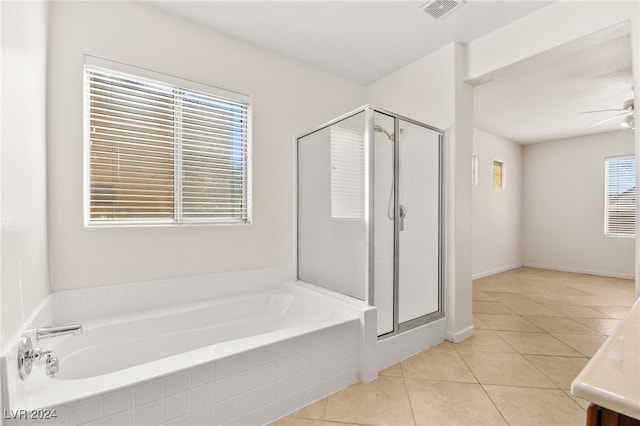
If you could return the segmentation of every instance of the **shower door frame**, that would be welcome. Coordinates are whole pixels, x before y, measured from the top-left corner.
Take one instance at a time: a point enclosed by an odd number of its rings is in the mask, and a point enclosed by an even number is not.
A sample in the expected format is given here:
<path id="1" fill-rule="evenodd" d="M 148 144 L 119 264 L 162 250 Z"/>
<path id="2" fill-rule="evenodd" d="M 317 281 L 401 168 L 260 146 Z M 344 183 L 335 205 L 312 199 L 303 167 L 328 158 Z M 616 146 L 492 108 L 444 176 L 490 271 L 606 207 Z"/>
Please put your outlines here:
<path id="1" fill-rule="evenodd" d="M 295 224 L 296 230 L 295 248 L 296 252 L 296 276 L 299 280 L 299 242 L 299 178 L 299 156 L 298 143 L 300 139 L 364 112 L 365 128 L 364 142 L 365 146 L 365 175 L 364 182 L 365 212 L 364 219 L 367 232 L 366 239 L 368 268 L 365 283 L 364 301 L 367 305 L 375 307 L 374 293 L 375 285 L 375 233 L 374 200 L 375 159 L 374 138 L 375 113 L 386 115 L 394 120 L 393 161 L 394 214 L 393 267 L 393 330 L 378 336 L 378 339 L 384 339 L 444 317 L 444 292 L 445 270 L 444 242 L 445 219 L 444 192 L 445 184 L 444 161 L 444 130 L 390 111 L 369 105 L 365 105 L 352 111 L 342 115 L 310 131 L 295 137 L 296 180 L 295 184 L 296 206 Z M 400 248 L 400 196 L 399 192 L 400 154 L 400 120 L 438 133 L 438 263 L 438 310 L 399 324 Z"/>

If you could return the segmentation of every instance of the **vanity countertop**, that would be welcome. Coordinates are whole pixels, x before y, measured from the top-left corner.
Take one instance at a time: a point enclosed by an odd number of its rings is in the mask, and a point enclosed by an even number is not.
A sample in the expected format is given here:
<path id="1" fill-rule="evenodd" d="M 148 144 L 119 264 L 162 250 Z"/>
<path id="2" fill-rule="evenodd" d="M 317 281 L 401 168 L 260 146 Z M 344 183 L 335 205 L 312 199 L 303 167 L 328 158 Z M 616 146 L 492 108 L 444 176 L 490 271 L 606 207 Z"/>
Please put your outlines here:
<path id="1" fill-rule="evenodd" d="M 596 353 L 572 383 L 571 388 L 571 394 L 600 406 L 636 419 L 640 419 L 640 299 L 638 299 L 627 315 Z"/>

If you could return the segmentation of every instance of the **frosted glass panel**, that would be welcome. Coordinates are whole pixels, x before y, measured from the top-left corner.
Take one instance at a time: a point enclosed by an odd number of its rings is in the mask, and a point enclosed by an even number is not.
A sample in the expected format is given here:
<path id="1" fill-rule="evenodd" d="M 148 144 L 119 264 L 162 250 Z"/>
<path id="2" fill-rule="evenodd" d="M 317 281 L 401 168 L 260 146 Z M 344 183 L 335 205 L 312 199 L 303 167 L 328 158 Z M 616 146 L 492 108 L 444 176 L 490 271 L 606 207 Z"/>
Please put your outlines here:
<path id="1" fill-rule="evenodd" d="M 399 125 L 403 130 L 400 139 L 399 172 L 400 170 L 399 186 L 400 204 L 405 213 L 403 230 L 399 231 L 399 324 L 437 311 L 439 307 L 439 180 L 439 134 L 433 131 L 401 120 Z"/>
<path id="2" fill-rule="evenodd" d="M 365 180 L 364 111 L 338 123 L 298 139 L 298 279 L 364 300 L 368 270 L 367 230 L 365 216 Z"/>

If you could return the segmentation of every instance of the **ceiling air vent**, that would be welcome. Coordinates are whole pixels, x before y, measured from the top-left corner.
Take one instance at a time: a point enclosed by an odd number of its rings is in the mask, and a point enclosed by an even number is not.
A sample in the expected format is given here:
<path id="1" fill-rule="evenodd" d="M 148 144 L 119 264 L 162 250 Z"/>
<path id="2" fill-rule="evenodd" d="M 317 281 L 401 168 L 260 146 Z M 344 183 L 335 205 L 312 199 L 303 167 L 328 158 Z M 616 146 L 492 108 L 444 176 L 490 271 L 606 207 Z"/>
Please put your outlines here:
<path id="1" fill-rule="evenodd" d="M 443 18 L 459 8 L 464 4 L 464 0 L 433 0 L 420 7 L 423 11 L 437 20 L 443 19 Z"/>

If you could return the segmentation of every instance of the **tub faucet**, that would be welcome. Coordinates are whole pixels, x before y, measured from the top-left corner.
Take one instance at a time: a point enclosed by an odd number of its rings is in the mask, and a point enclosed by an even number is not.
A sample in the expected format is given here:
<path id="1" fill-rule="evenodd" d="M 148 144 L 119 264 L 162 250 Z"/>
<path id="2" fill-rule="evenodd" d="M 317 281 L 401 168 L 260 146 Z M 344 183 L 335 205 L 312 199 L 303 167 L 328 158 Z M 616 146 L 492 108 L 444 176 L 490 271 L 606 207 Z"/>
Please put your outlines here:
<path id="1" fill-rule="evenodd" d="M 46 365 L 45 369 L 46 375 L 54 378 L 59 369 L 59 363 L 57 358 L 52 356 L 52 352 L 50 349 L 46 350 L 39 348 L 33 347 L 31 339 L 29 336 L 25 335 L 19 339 L 18 350 L 18 364 L 19 376 L 23 381 L 30 374 L 34 364 L 39 361 L 44 360 Z"/>
<path id="2" fill-rule="evenodd" d="M 41 327 L 36 329 L 36 340 L 68 334 L 73 334 L 75 335 L 83 333 L 83 329 L 81 324 L 70 324 L 66 325 L 60 326 L 55 326 Z"/>

